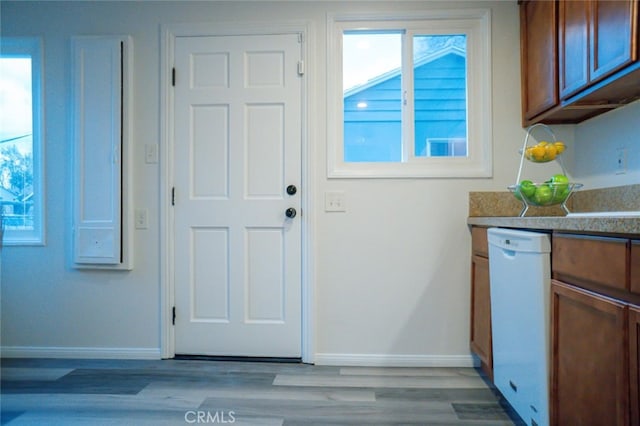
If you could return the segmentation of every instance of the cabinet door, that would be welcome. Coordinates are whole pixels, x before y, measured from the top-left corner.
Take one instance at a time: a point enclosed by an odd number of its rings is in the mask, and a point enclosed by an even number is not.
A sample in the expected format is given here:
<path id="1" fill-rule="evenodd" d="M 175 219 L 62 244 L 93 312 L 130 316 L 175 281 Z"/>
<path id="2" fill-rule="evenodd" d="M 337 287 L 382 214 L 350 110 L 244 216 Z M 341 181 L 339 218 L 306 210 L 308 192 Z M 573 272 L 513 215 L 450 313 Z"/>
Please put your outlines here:
<path id="1" fill-rule="evenodd" d="M 490 379 L 493 380 L 492 365 L 491 315 L 490 298 L 489 275 L 489 263 L 487 258 L 474 255 L 472 259 L 471 294 L 471 327 L 470 346 L 472 351 L 479 357 L 482 363 L 482 368 Z"/>
<path id="2" fill-rule="evenodd" d="M 631 243 L 630 266 L 630 288 L 632 292 L 640 294 L 640 240 L 633 240 Z"/>
<path id="3" fill-rule="evenodd" d="M 558 5 L 559 9 L 559 29 L 558 34 L 559 40 L 558 44 L 559 54 L 559 90 L 561 99 L 567 98 L 586 86 L 589 81 L 589 50 L 588 46 L 589 40 L 588 34 L 589 28 L 588 22 L 589 16 L 589 2 L 581 1 L 561 0 Z"/>
<path id="4" fill-rule="evenodd" d="M 629 338 L 630 360 L 630 412 L 631 420 L 630 424 L 635 425 L 640 424 L 640 307 L 636 306 L 632 306 L 629 310 Z"/>
<path id="5" fill-rule="evenodd" d="M 625 425 L 628 421 L 629 380 L 628 371 L 628 355 L 626 343 L 628 327 L 626 306 L 618 302 L 557 281 L 552 280 L 551 297 L 552 327 L 551 331 L 552 347 L 551 374 L 551 425 Z"/>
<path id="6" fill-rule="evenodd" d="M 558 78 L 557 55 L 557 19 L 555 2 L 538 0 L 539 1 L 526 1 L 521 4 L 520 12 L 521 30 L 521 61 L 522 83 L 522 99 L 523 117 L 525 122 L 558 104 L 558 91 L 557 84 Z"/>
<path id="7" fill-rule="evenodd" d="M 638 59 L 636 42 L 637 36 L 638 4 L 637 0 L 600 1 L 592 0 L 591 5 L 590 35 L 591 39 L 590 48 L 590 82 L 596 81 L 607 76 Z"/>

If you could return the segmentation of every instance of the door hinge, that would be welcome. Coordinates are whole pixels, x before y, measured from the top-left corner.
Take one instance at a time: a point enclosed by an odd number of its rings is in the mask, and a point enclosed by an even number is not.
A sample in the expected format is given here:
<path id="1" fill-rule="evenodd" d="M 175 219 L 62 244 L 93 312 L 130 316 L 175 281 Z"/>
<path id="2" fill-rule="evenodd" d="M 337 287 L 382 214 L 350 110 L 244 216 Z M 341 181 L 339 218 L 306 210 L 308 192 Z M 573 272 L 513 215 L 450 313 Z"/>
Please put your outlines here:
<path id="1" fill-rule="evenodd" d="M 176 82 L 176 71 L 175 66 L 173 69 L 172 67 L 171 78 L 172 82 L 172 86 L 174 86 L 175 88 Z"/>
<path id="2" fill-rule="evenodd" d="M 299 43 L 303 43 L 304 41 L 304 34 L 302 33 L 298 33 L 298 41 Z"/>
<path id="3" fill-rule="evenodd" d="M 171 205 L 174 206 L 175 206 L 175 187 L 172 187 L 171 192 Z"/>
<path id="4" fill-rule="evenodd" d="M 172 325 L 175 325 L 176 315 L 176 309 L 174 305 L 172 308 Z"/>
<path id="5" fill-rule="evenodd" d="M 305 61 L 302 60 L 298 61 L 297 72 L 298 70 L 298 75 L 303 76 L 305 71 L 304 66 L 304 62 Z"/>

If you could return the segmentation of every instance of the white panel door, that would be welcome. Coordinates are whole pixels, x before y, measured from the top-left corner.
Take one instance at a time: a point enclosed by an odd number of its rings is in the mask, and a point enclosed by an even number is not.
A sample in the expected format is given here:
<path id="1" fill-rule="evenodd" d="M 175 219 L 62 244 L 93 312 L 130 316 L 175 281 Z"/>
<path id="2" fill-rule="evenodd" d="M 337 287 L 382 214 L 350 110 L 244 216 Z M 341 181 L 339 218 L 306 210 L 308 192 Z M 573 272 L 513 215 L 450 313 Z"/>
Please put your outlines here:
<path id="1" fill-rule="evenodd" d="M 121 243 L 122 231 L 122 165 L 121 160 L 122 138 L 122 104 L 123 38 L 114 37 L 76 37 L 72 39 L 73 64 L 74 158 L 75 171 L 74 216 L 74 263 L 118 265 L 123 260 Z"/>
<path id="2" fill-rule="evenodd" d="M 175 41 L 175 75 L 174 108 L 175 126 L 173 158 L 175 187 L 174 226 L 175 256 L 175 354 L 283 357 L 301 357 L 301 235 L 300 212 L 301 156 L 301 77 L 297 72 L 302 49 L 297 34 L 192 37 L 177 37 Z M 297 211 L 296 217 L 287 217 L 286 212 L 290 207 Z M 292 184 L 298 189 L 290 195 L 287 189 Z"/>

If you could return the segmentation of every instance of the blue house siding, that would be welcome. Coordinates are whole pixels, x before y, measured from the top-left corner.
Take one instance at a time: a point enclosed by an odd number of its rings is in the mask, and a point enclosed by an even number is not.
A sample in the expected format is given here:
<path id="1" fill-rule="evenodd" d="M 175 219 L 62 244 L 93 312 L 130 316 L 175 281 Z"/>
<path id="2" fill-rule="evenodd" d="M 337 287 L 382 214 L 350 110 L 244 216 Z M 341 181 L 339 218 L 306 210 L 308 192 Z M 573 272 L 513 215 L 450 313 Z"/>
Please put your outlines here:
<path id="1" fill-rule="evenodd" d="M 400 161 L 402 156 L 401 139 L 401 83 L 399 72 L 375 84 L 365 86 L 359 91 L 353 91 L 344 97 L 344 160 L 348 162 L 383 162 Z M 455 53 L 449 53 L 435 60 L 417 66 L 414 71 L 415 100 L 414 105 L 415 131 L 415 156 L 425 156 L 427 139 L 466 138 L 466 91 L 465 58 Z M 432 147 L 431 155 L 448 155 L 445 145 Z M 367 108 L 357 108 L 360 102 L 366 102 Z"/>

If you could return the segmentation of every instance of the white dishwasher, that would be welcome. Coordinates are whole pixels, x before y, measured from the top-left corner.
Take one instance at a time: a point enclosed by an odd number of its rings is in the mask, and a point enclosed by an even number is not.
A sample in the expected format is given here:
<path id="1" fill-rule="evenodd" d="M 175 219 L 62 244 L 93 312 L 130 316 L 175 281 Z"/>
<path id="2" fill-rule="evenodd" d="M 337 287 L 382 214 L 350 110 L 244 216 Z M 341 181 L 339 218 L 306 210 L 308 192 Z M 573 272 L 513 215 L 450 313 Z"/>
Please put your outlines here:
<path id="1" fill-rule="evenodd" d="M 493 358 L 494 384 L 527 425 L 549 425 L 549 380 L 550 344 L 549 340 L 550 256 L 550 239 L 548 234 L 491 227 L 488 231 Z"/>

